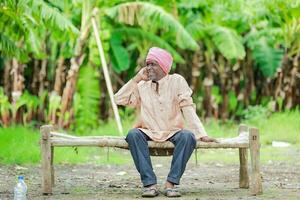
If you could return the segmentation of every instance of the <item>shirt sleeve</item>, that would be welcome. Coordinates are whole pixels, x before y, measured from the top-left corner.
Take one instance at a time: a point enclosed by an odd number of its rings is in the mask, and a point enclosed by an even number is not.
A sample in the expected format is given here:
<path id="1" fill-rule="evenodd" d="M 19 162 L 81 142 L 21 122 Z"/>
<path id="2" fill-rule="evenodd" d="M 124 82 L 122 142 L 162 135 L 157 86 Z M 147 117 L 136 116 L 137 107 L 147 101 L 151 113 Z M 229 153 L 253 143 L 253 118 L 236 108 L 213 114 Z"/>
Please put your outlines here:
<path id="1" fill-rule="evenodd" d="M 180 108 L 182 108 L 186 106 L 193 106 L 193 100 L 191 96 L 193 92 L 192 91 L 185 79 L 181 76 L 179 74 L 178 78 L 179 80 L 177 81 L 178 85 L 178 89 L 177 98 Z"/>
<path id="2" fill-rule="evenodd" d="M 196 139 L 200 139 L 202 137 L 207 136 L 207 134 L 204 127 L 196 113 L 195 105 L 191 96 L 192 95 L 192 91 L 188 84 L 184 78 L 180 76 L 178 83 L 179 83 L 178 88 L 178 92 L 177 96 L 179 105 L 181 109 L 185 120 L 187 124 L 187 129 L 194 133 L 196 137 Z"/>
<path id="3" fill-rule="evenodd" d="M 207 134 L 204 127 L 196 113 L 196 111 L 194 107 L 192 106 L 186 106 L 182 108 L 183 115 L 187 124 L 187 129 L 194 133 L 195 136 L 197 140 L 205 136 L 207 136 Z"/>
<path id="4" fill-rule="evenodd" d="M 138 89 L 138 83 L 137 83 L 131 79 L 132 80 L 128 81 L 124 86 L 123 85 L 120 89 L 114 96 L 114 100 L 117 105 L 121 105 L 134 107 L 138 107 L 140 104 L 140 97 Z"/>

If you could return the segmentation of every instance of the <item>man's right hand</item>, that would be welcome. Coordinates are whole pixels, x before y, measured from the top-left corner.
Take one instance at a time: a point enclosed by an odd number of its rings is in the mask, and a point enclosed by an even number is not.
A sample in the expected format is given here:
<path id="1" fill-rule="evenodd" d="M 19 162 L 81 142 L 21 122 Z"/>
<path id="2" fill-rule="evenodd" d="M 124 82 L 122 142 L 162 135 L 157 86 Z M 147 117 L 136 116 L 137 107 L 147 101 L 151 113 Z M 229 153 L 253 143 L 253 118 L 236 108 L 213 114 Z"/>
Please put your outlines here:
<path id="1" fill-rule="evenodd" d="M 142 80 L 144 81 L 148 81 L 150 80 L 148 74 L 148 70 L 147 72 L 146 67 L 143 67 L 136 75 L 133 79 L 134 81 L 138 83 Z"/>

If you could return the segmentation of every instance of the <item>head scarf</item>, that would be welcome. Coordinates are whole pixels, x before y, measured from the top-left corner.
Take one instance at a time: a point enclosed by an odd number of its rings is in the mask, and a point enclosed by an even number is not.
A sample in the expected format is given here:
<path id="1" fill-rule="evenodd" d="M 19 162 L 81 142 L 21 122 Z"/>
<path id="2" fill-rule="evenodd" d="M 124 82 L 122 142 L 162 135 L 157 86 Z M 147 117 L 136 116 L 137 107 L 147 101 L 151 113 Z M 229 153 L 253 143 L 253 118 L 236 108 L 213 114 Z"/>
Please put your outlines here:
<path id="1" fill-rule="evenodd" d="M 168 74 L 171 68 L 173 62 L 173 58 L 171 54 L 167 51 L 161 48 L 155 47 L 153 47 L 149 49 L 146 59 L 146 62 L 152 61 L 156 61 L 165 73 Z"/>

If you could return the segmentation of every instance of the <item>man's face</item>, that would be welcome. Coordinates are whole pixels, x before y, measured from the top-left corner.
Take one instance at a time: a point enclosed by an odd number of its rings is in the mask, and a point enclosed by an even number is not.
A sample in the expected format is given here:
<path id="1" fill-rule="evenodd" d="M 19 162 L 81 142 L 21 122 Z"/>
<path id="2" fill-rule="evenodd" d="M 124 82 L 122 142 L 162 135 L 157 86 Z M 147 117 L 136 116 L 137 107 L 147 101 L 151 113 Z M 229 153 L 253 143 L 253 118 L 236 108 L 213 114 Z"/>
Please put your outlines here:
<path id="1" fill-rule="evenodd" d="M 153 81 L 158 81 L 165 76 L 166 76 L 165 72 L 164 72 L 156 61 L 148 61 L 146 64 L 146 69 L 148 73 L 149 79 Z"/>

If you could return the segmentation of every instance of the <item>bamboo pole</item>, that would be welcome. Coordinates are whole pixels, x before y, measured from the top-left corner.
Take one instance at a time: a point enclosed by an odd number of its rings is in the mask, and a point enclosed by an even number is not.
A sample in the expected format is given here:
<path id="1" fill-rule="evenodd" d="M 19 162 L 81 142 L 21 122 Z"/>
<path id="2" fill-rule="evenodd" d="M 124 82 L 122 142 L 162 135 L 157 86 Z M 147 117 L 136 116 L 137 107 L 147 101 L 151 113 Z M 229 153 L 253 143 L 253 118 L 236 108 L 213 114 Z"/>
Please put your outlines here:
<path id="1" fill-rule="evenodd" d="M 51 142 L 52 146 L 90 146 L 107 147 L 128 148 L 128 145 L 124 138 L 120 137 L 111 138 L 103 136 L 101 139 L 99 135 L 99 138 L 88 138 L 84 137 L 72 138 L 65 138 L 61 137 L 59 138 L 55 137 L 51 138 Z M 249 147 L 249 143 L 245 142 L 236 142 L 228 143 L 230 142 L 222 143 L 223 142 L 217 143 L 207 143 L 198 141 L 197 143 L 197 147 L 195 148 L 247 148 Z M 174 148 L 174 145 L 170 142 L 169 141 L 165 142 L 159 142 L 149 141 L 148 144 L 149 148 L 164 148 L 168 149 L 170 148 Z"/>
<path id="2" fill-rule="evenodd" d="M 51 131 L 50 134 L 51 137 L 54 138 L 59 139 L 59 138 L 76 139 L 80 139 L 78 140 L 85 139 L 101 139 L 103 138 L 108 139 L 106 138 L 111 139 L 125 139 L 125 137 L 123 136 L 114 136 L 110 135 L 106 136 L 76 136 L 68 134 L 55 132 L 56 131 Z"/>
<path id="3" fill-rule="evenodd" d="M 123 129 L 118 111 L 117 105 L 116 105 L 114 101 L 113 94 L 112 86 L 109 74 L 105 57 L 101 41 L 100 35 L 98 31 L 99 30 L 98 27 L 97 22 L 95 18 L 97 16 L 98 10 L 96 7 L 93 11 L 93 15 L 91 19 L 95 37 L 99 52 L 105 79 L 107 88 L 109 93 L 110 99 L 114 113 L 120 135 L 123 135 Z"/>

